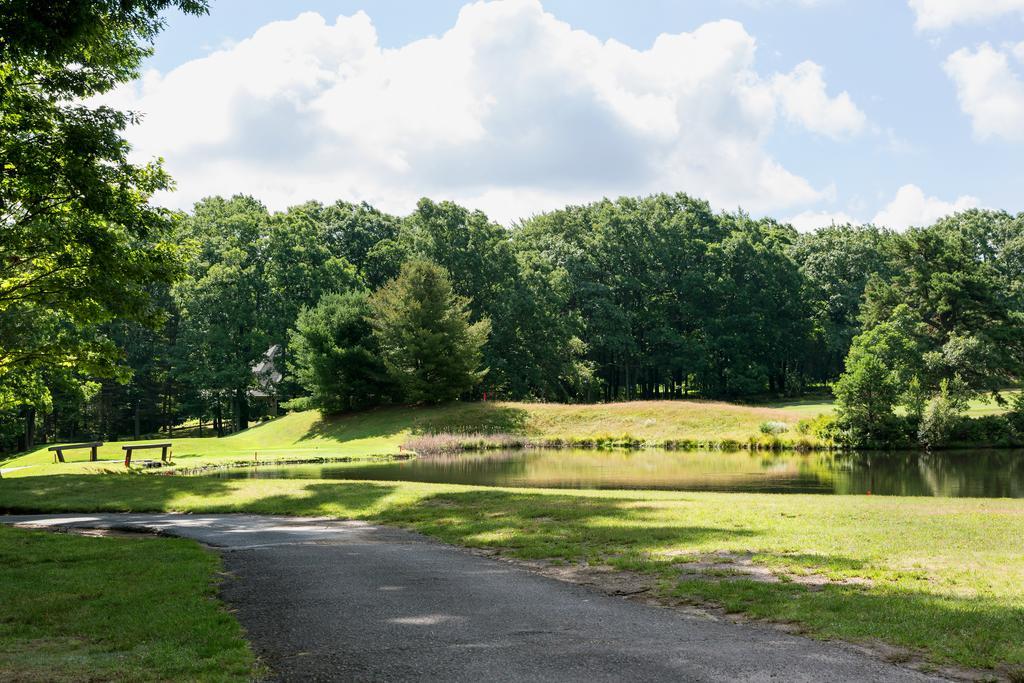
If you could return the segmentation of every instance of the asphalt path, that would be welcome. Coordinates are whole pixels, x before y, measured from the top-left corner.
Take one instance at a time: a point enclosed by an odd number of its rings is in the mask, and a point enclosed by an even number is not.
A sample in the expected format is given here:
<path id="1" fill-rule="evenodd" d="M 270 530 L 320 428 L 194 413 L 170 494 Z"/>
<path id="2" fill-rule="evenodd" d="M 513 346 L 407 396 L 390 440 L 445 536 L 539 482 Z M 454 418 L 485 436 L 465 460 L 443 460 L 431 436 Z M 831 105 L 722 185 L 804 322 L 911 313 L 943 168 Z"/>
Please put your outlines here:
<path id="1" fill-rule="evenodd" d="M 110 514 L 0 516 L 0 522 L 30 527 L 99 528 L 148 531 L 194 539 L 221 552 L 229 575 L 222 587 L 222 599 L 235 611 L 257 653 L 276 680 L 289 681 L 754 681 L 916 681 L 939 680 L 886 662 L 844 644 L 815 641 L 758 624 L 740 624 L 610 596 L 398 529 L 347 521 L 244 515 Z"/>

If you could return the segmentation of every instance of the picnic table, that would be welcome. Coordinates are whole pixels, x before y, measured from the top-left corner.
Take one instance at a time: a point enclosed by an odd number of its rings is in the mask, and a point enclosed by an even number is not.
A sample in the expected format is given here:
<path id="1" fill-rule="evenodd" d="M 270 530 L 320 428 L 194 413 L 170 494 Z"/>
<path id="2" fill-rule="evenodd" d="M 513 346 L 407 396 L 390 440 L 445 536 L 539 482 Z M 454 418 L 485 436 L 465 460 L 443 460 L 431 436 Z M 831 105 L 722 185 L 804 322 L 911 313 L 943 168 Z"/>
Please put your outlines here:
<path id="1" fill-rule="evenodd" d="M 48 450 L 55 453 L 55 462 L 65 463 L 63 451 L 77 449 L 90 448 L 90 461 L 96 461 L 98 457 L 97 454 L 97 448 L 103 445 L 103 442 L 90 442 L 86 443 L 69 444 L 50 447 Z"/>
<path id="2" fill-rule="evenodd" d="M 132 454 L 134 450 L 152 449 L 161 448 L 161 460 L 166 463 L 168 459 L 168 450 L 173 444 L 169 442 L 167 443 L 141 444 L 133 444 L 122 446 L 122 448 L 125 452 L 125 459 L 124 463 L 126 467 L 130 466 Z"/>

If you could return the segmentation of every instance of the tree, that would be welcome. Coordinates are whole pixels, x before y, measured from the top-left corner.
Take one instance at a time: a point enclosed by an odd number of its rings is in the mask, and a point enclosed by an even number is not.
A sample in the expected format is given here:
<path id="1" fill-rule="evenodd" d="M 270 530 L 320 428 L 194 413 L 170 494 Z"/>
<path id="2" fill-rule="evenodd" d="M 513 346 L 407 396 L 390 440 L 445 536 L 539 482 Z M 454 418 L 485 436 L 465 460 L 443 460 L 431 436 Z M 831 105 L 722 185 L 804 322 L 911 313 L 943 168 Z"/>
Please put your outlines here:
<path id="1" fill-rule="evenodd" d="M 797 234 L 793 229 L 769 219 L 754 220 L 742 213 L 714 215 L 708 203 L 680 194 L 603 201 L 536 216 L 516 229 L 513 239 L 522 263 L 547 263 L 565 293 L 563 318 L 582 321 L 579 337 L 604 386 L 606 400 L 684 396 L 695 389 L 708 396 L 739 396 L 800 391 L 809 330 L 801 294 L 802 278 L 788 251 Z"/>
<path id="2" fill-rule="evenodd" d="M 506 312 L 516 323 L 512 328 L 517 342 L 514 356 L 505 362 L 509 372 L 507 390 L 512 397 L 568 401 L 578 397 L 594 401 L 599 395 L 600 383 L 596 376 L 594 364 L 586 359 L 587 345 L 581 338 L 584 326 L 578 315 L 568 307 L 570 291 L 567 285 L 567 272 L 537 254 L 517 253 L 519 275 L 510 291 Z"/>
<path id="3" fill-rule="evenodd" d="M 893 233 L 870 225 L 861 226 L 842 225 L 826 227 L 800 235 L 791 249 L 792 258 L 798 264 L 803 281 L 801 299 L 805 302 L 813 329 L 807 372 L 811 379 L 820 382 L 831 382 L 842 373 L 845 359 L 853 339 L 861 330 L 859 315 L 862 300 L 868 281 L 872 276 L 891 277 L 890 251 Z"/>
<path id="4" fill-rule="evenodd" d="M 354 291 L 341 294 L 327 294 L 315 307 L 302 309 L 290 334 L 291 366 L 299 384 L 309 392 L 313 405 L 329 413 L 376 406 L 390 401 L 395 389 L 382 360 L 378 344 L 369 321 L 371 313 L 367 292 Z"/>
<path id="5" fill-rule="evenodd" d="M 452 400 L 473 388 L 487 373 L 481 366 L 482 350 L 490 331 L 490 323 L 486 318 L 470 324 L 469 300 L 454 293 L 448 274 L 442 267 L 428 261 L 415 260 L 405 263 L 398 277 L 384 286 L 371 297 L 372 324 L 388 373 L 399 387 L 405 400 L 415 403 Z"/>
<path id="6" fill-rule="evenodd" d="M 808 310 L 801 297 L 802 278 L 788 251 L 796 237 L 796 231 L 771 219 L 754 220 L 742 213 L 721 215 L 719 219 L 730 231 L 720 242 L 708 246 L 712 286 L 702 311 L 704 336 L 707 353 L 705 369 L 699 374 L 707 395 L 731 398 L 767 392 L 775 395 L 799 393 L 802 389 L 802 362 L 805 358 L 810 331 Z"/>
<path id="7" fill-rule="evenodd" d="M 940 385 L 939 393 L 930 399 L 922 411 L 917 436 L 919 443 L 926 448 L 936 447 L 946 445 L 952 435 L 962 419 L 969 406 L 968 401 L 962 387 L 958 387 L 953 383 L 943 380 Z"/>
<path id="8" fill-rule="evenodd" d="M 196 254 L 188 264 L 189 276 L 175 288 L 175 300 L 182 313 L 179 346 L 181 365 L 194 395 L 204 392 L 213 397 L 215 408 L 224 400 L 232 403 L 238 428 L 244 428 L 248 420 L 248 393 L 253 381 L 252 366 L 272 344 L 282 345 L 287 360 L 289 332 L 302 308 L 315 305 L 325 294 L 346 291 L 358 283 L 357 274 L 345 258 L 331 252 L 316 205 L 302 205 L 273 215 L 255 198 L 240 195 L 227 199 L 212 196 L 196 204 L 192 215 L 181 223 L 180 240 L 196 246 Z M 285 395 L 289 394 L 290 381 L 283 385 Z"/>
<path id="9" fill-rule="evenodd" d="M 1009 297 L 1012 306 L 1017 310 L 1024 310 L 1024 213 L 1012 215 L 1004 211 L 972 209 L 942 219 L 934 226 L 935 230 L 961 237 L 977 260 L 990 264 L 998 280 L 1001 291 Z"/>
<path id="10" fill-rule="evenodd" d="M 266 319 L 270 298 L 264 273 L 265 261 L 262 254 L 269 215 L 265 207 L 250 197 L 237 196 L 227 200 L 218 197 L 210 198 L 196 204 L 193 214 L 182 226 L 181 237 L 202 245 L 189 263 L 189 275 L 175 287 L 174 296 L 181 313 L 178 354 L 180 366 L 187 381 L 195 391 L 205 391 L 214 396 L 218 412 L 222 402 L 229 402 L 233 409 L 236 429 L 244 429 L 248 422 L 248 392 L 253 381 L 252 366 L 274 340 L 268 335 Z"/>
<path id="11" fill-rule="evenodd" d="M 913 335 L 913 314 L 905 304 L 895 310 L 891 319 L 873 326 L 855 337 L 846 361 L 846 370 L 834 386 L 839 417 L 853 444 L 870 446 L 891 445 L 897 428 L 894 408 L 906 399 L 908 391 L 915 389 L 920 370 L 921 354 Z"/>
<path id="12" fill-rule="evenodd" d="M 0 408 L 22 399 L 16 387 L 33 383 L 29 376 L 44 366 L 75 365 L 109 376 L 118 372 L 119 351 L 94 326 L 118 317 L 156 325 L 161 315 L 147 288 L 153 282 L 172 282 L 181 272 L 180 250 L 169 238 L 172 216 L 168 211 L 150 206 L 147 199 L 156 191 L 170 188 L 170 179 L 157 163 L 140 166 L 128 162 L 129 147 L 121 135 L 135 116 L 103 106 L 88 106 L 85 101 L 137 76 L 141 60 L 151 53 L 151 40 L 162 27 L 160 12 L 172 6 L 195 15 L 207 10 L 203 0 L 64 0 L 57 2 L 1 0 L 0 9 L 0 223 Z M 55 334 L 37 334 L 38 329 L 53 330 Z"/>
<path id="13" fill-rule="evenodd" d="M 713 279 L 707 271 L 707 246 L 725 232 L 707 204 L 681 194 L 652 196 L 640 199 L 626 198 L 567 208 L 533 217 L 515 229 L 513 239 L 521 263 L 543 264 L 552 277 L 552 286 L 565 304 L 557 317 L 579 327 L 565 338 L 578 336 L 586 353 L 586 361 L 594 366 L 606 399 L 683 395 L 703 354 L 702 314 Z"/>
<path id="14" fill-rule="evenodd" d="M 516 305 L 524 303 L 518 290 L 517 276 L 519 271 L 507 232 L 480 211 L 471 211 L 452 202 L 436 202 L 421 198 L 415 211 L 407 218 L 405 239 L 417 257 L 436 263 L 446 270 L 455 293 L 467 299 L 471 321 L 490 320 L 492 328 L 482 355 L 488 368 L 487 386 L 493 392 L 522 396 L 529 390 L 516 380 L 526 375 L 524 353 L 528 343 L 517 334 L 522 316 L 530 314 L 525 309 L 513 310 Z"/>
<path id="15" fill-rule="evenodd" d="M 855 339 L 847 360 L 847 369 L 835 387 L 840 417 L 851 429 L 855 442 L 885 442 L 882 422 L 891 419 L 894 405 L 903 407 L 907 417 L 906 432 L 914 432 L 919 442 L 927 446 L 941 445 L 949 438 L 968 399 L 986 393 L 1002 401 L 1000 391 L 1019 382 L 1024 372 L 1024 317 L 1019 296 L 1020 271 L 1016 266 L 1020 223 L 1005 213 L 973 211 L 941 220 L 931 227 L 914 229 L 890 239 L 892 277 L 872 277 L 867 283 L 860 317 L 865 331 Z"/>
<path id="16" fill-rule="evenodd" d="M 288 331 L 293 325 L 301 308 L 314 306 L 325 294 L 345 292 L 360 285 L 360 276 L 344 254 L 340 254 L 332 247 L 329 226 L 321 220 L 316 209 L 308 205 L 300 205 L 269 217 L 261 231 L 262 246 L 260 256 L 264 264 L 262 269 L 267 295 L 264 314 L 268 336 L 275 343 L 282 344 L 287 354 Z"/>
<path id="17" fill-rule="evenodd" d="M 402 263 L 408 258 L 408 252 L 400 237 L 401 222 L 399 218 L 382 212 L 365 203 L 357 205 L 339 201 L 326 207 L 317 206 L 314 213 L 321 224 L 326 244 L 333 254 L 343 258 L 354 267 L 359 278 L 373 291 L 398 275 Z"/>
<path id="18" fill-rule="evenodd" d="M 959 222 L 955 217 L 928 228 L 911 229 L 893 242 L 893 276 L 890 280 L 873 279 L 867 288 L 862 316 L 865 329 L 889 320 L 897 309 L 907 306 L 914 323 L 912 332 L 926 366 L 921 384 L 932 393 L 938 392 L 942 380 L 962 382 L 966 391 L 976 394 L 985 393 L 998 396 L 1000 390 L 1016 383 L 1024 376 L 1024 314 L 1014 290 L 1012 268 L 1006 268 L 1001 255 L 992 250 L 992 241 L 976 238 L 977 222 Z"/>

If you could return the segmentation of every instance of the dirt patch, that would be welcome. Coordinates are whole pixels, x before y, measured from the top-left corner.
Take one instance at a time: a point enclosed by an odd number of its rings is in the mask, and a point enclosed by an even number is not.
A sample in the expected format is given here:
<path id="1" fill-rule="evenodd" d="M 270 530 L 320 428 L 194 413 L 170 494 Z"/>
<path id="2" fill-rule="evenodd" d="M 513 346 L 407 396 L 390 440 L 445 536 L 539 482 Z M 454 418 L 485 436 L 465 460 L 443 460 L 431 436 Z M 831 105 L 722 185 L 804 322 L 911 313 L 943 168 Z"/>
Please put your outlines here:
<path id="1" fill-rule="evenodd" d="M 60 525 L 37 525 L 29 523 L 18 523 L 10 525 L 16 528 L 35 531 L 42 531 L 86 537 L 118 537 L 140 539 L 168 538 L 176 537 L 161 530 L 127 525 L 97 528 L 90 528 Z"/>
<path id="2" fill-rule="evenodd" d="M 67 533 L 80 536 L 95 537 L 118 537 L 147 538 L 149 539 L 158 538 L 158 536 L 145 530 L 134 531 L 121 529 L 90 529 L 68 528 Z"/>
<path id="3" fill-rule="evenodd" d="M 813 590 L 820 590 L 828 585 L 846 585 L 870 587 L 875 584 L 872 580 L 864 577 L 846 577 L 837 579 L 813 572 L 799 573 L 775 569 L 754 563 L 752 554 L 734 553 L 717 553 L 710 555 L 696 556 L 689 554 L 676 556 L 675 564 L 680 570 L 679 578 L 684 579 L 718 580 L 722 581 L 745 580 L 763 583 L 780 583 L 785 582 L 803 585 Z"/>
<path id="4" fill-rule="evenodd" d="M 619 570 L 606 566 L 592 566 L 587 564 L 547 565 L 540 563 L 530 563 L 535 571 L 560 580 L 592 587 L 605 594 L 626 597 L 650 594 L 657 588 L 656 578 L 641 573 Z"/>

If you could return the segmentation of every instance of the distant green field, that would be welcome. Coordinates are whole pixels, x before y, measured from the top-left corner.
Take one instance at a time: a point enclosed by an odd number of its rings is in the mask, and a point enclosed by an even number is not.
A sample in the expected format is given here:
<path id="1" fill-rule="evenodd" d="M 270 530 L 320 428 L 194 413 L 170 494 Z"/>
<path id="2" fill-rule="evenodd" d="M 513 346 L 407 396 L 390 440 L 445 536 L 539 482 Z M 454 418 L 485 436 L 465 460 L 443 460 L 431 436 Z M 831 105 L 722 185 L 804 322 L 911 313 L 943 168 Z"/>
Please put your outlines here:
<path id="1" fill-rule="evenodd" d="M 797 399 L 790 401 L 781 401 L 766 403 L 764 407 L 770 407 L 799 415 L 801 419 L 805 417 L 812 417 L 822 414 L 832 414 L 835 410 L 835 404 L 833 400 L 827 399 Z M 1006 408 L 997 404 L 990 398 L 970 400 L 967 415 L 974 417 L 986 415 L 999 414 L 1005 412 Z M 1017 389 L 1010 389 L 1002 392 L 1004 398 L 1009 400 L 1021 392 Z"/>
<path id="2" fill-rule="evenodd" d="M 508 433 L 543 439 L 618 438 L 625 436 L 655 444 L 671 439 L 713 442 L 732 440 L 741 443 L 760 436 L 759 426 L 766 421 L 783 422 L 794 428 L 799 420 L 828 410 L 828 403 L 752 406 L 706 401 L 639 401 L 622 403 L 580 405 L 494 402 L 482 403 L 455 403 L 434 407 L 390 407 L 330 418 L 313 411 L 293 413 L 226 437 L 173 439 L 173 458 L 178 465 L 194 467 L 215 463 L 258 459 L 262 461 L 297 458 L 358 458 L 396 454 L 404 441 L 414 433 Z M 88 463 L 88 450 L 66 452 L 67 463 L 53 465 L 53 456 L 46 445 L 2 463 L 5 477 L 61 473 L 81 473 L 123 470 L 121 443 L 147 443 L 143 441 L 108 442 L 99 450 L 100 463 Z M 159 450 L 135 452 L 133 462 L 159 458 Z"/>
<path id="3" fill-rule="evenodd" d="M 999 405 L 993 401 L 988 399 L 977 399 L 970 402 L 967 414 L 973 417 L 995 414 L 999 414 L 1006 412 L 1007 408 Z M 1004 398 L 1008 401 L 1019 394 L 1021 390 L 1015 389 L 1002 392 Z"/>

